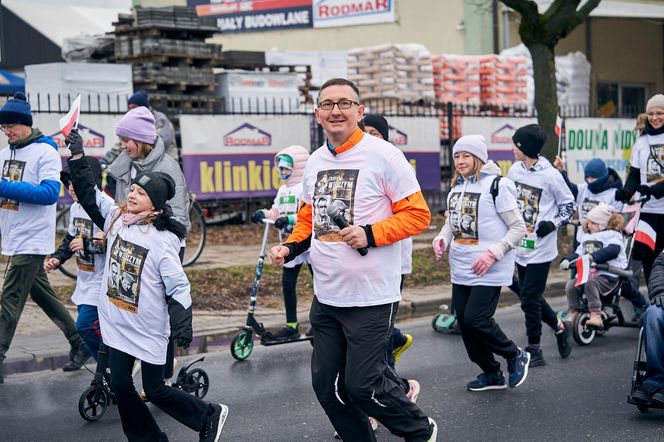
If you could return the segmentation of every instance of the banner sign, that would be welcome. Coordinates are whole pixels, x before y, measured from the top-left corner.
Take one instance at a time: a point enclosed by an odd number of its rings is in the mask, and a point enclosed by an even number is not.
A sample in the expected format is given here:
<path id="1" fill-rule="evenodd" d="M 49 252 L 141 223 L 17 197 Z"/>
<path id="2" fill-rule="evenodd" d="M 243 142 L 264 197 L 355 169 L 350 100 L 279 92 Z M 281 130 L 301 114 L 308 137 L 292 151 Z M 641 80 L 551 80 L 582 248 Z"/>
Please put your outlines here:
<path id="1" fill-rule="evenodd" d="M 386 117 L 389 128 L 389 140 L 403 151 L 406 157 L 416 170 L 417 178 L 423 190 L 440 190 L 441 177 L 440 168 L 440 155 L 439 122 L 436 117 L 391 117 Z"/>
<path id="2" fill-rule="evenodd" d="M 180 115 L 180 122 L 182 145 L 182 163 L 189 190 L 196 193 L 196 198 L 202 200 L 273 196 L 282 183 L 279 177 L 278 169 L 274 166 L 274 157 L 279 150 L 291 145 L 297 144 L 310 148 L 310 129 L 311 117 L 295 115 L 218 115 L 214 116 Z"/>
<path id="3" fill-rule="evenodd" d="M 313 24 L 315 28 L 335 27 L 381 23 L 391 23 L 395 22 L 394 0 L 317 0 L 314 2 L 313 13 L 314 13 Z"/>
<path id="4" fill-rule="evenodd" d="M 312 11 L 312 0 L 220 0 L 212 2 L 208 0 L 188 0 L 188 6 L 195 6 L 198 16 L 212 16 L 216 18 L 217 25 L 222 33 L 256 32 L 300 28 L 313 28 Z"/>
<path id="5" fill-rule="evenodd" d="M 584 183 L 584 169 L 587 162 L 594 158 L 599 158 L 605 161 L 607 166 L 615 170 L 624 182 L 626 178 L 626 167 L 629 161 L 632 147 L 638 138 L 638 134 L 635 128 L 635 119 L 580 118 L 565 119 L 566 168 L 570 180 L 575 183 Z"/>

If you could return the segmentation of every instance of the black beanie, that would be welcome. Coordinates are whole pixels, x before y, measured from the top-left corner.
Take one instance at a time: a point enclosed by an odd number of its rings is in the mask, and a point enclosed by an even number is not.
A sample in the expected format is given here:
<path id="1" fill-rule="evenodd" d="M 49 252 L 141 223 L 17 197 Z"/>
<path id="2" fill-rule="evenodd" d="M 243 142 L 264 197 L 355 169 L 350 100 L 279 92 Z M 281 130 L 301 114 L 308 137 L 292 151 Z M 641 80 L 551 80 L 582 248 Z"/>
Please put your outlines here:
<path id="1" fill-rule="evenodd" d="M 546 135 L 538 124 L 531 124 L 519 128 L 514 134 L 512 138 L 514 143 L 524 154 L 530 158 L 537 159 L 539 154 L 543 147 L 546 141 Z"/>
<path id="2" fill-rule="evenodd" d="M 144 172 L 137 175 L 131 183 L 135 184 L 143 188 L 148 195 L 155 209 L 160 210 L 165 206 L 166 202 L 174 197 L 176 185 L 172 177 L 165 173 L 161 172 Z"/>
<path id="3" fill-rule="evenodd" d="M 84 155 L 84 159 L 89 165 L 96 184 L 99 189 L 103 188 L 102 187 L 102 171 L 100 163 L 98 159 L 93 157 L 85 156 Z M 71 174 L 70 169 L 68 163 L 65 164 L 60 174 L 60 179 L 65 186 L 68 186 L 71 179 Z"/>
<path id="4" fill-rule="evenodd" d="M 389 141 L 389 129 L 388 124 L 386 120 L 383 116 L 375 114 L 365 114 L 363 119 L 365 126 L 370 126 L 376 129 L 382 136 L 385 141 Z"/>
<path id="5" fill-rule="evenodd" d="M 33 121 L 30 104 L 28 103 L 25 95 L 18 91 L 14 96 L 5 103 L 0 110 L 0 124 L 19 124 L 32 127 Z"/>

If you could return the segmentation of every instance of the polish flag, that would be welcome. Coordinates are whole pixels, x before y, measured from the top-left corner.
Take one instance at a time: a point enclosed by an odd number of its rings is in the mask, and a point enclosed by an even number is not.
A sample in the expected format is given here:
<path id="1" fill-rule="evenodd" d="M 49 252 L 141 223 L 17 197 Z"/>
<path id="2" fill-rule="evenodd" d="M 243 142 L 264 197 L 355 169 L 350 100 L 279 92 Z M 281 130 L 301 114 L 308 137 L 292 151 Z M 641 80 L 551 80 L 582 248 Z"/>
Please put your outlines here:
<path id="1" fill-rule="evenodd" d="M 655 230 L 646 222 L 642 220 L 639 220 L 635 233 L 634 240 L 640 242 L 644 244 L 654 251 L 655 251 L 656 239 L 657 234 Z"/>
<path id="2" fill-rule="evenodd" d="M 81 101 L 81 97 L 79 94 L 74 101 L 68 113 L 63 117 L 59 121 L 59 125 L 62 133 L 66 138 L 69 134 L 73 128 L 77 128 L 80 114 Z"/>
<path id="3" fill-rule="evenodd" d="M 589 255 L 583 255 L 576 260 L 576 265 L 577 275 L 575 285 L 575 287 L 581 286 L 587 282 L 589 278 L 591 272 Z"/>
<path id="4" fill-rule="evenodd" d="M 561 137 L 563 121 L 559 114 L 556 118 L 555 133 L 557 137 Z"/>

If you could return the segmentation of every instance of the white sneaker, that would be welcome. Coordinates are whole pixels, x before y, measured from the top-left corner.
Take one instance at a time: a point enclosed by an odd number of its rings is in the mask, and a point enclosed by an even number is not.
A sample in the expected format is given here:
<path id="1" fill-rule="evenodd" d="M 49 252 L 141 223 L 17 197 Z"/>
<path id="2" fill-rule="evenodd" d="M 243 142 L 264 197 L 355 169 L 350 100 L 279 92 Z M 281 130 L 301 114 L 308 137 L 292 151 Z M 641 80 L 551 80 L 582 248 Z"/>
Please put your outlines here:
<path id="1" fill-rule="evenodd" d="M 410 379 L 408 381 L 409 386 L 409 390 L 407 394 L 406 395 L 409 400 L 415 404 L 417 400 L 420 393 L 421 387 L 418 381 Z"/>
<path id="2" fill-rule="evenodd" d="M 428 418 L 431 428 L 432 428 L 432 432 L 427 442 L 436 442 L 437 438 L 438 430 L 436 422 L 430 417 Z"/>

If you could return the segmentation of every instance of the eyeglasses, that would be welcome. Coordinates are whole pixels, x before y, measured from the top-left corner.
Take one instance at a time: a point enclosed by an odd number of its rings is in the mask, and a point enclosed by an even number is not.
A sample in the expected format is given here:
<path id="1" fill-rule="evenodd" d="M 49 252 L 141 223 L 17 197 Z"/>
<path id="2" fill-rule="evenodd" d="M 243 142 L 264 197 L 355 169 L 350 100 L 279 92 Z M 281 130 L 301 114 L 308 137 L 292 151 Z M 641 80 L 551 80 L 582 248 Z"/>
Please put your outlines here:
<path id="1" fill-rule="evenodd" d="M 648 112 L 647 115 L 647 117 L 664 117 L 664 112 Z"/>
<path id="2" fill-rule="evenodd" d="M 345 110 L 349 109 L 354 105 L 359 105 L 359 102 L 354 101 L 347 99 L 343 99 L 336 102 L 330 100 L 326 100 L 318 104 L 318 108 L 322 110 L 326 110 L 328 111 L 333 109 L 335 105 L 341 110 Z"/>
<path id="3" fill-rule="evenodd" d="M 7 124 L 5 125 L 0 125 L 0 131 L 6 132 L 5 131 L 14 129 L 17 125 L 18 124 Z"/>

